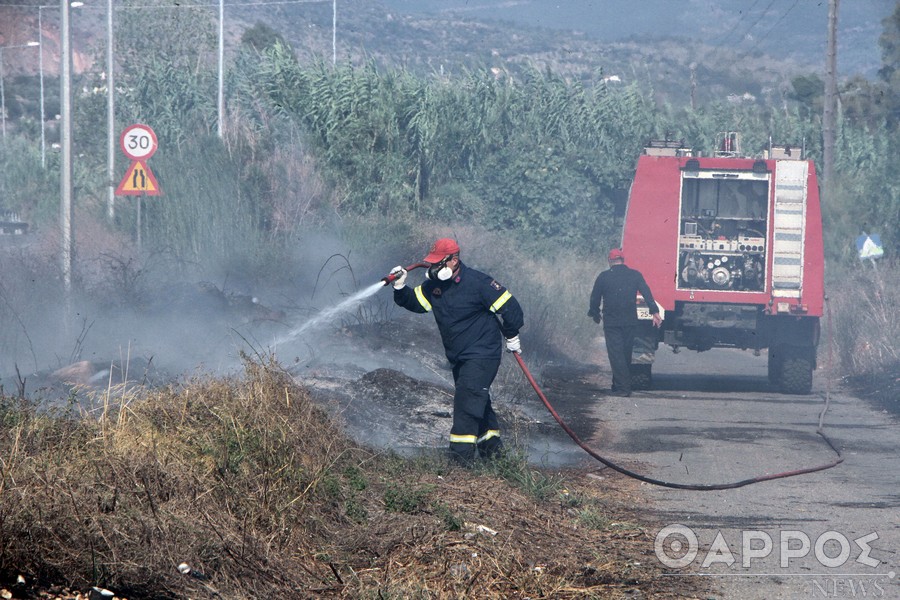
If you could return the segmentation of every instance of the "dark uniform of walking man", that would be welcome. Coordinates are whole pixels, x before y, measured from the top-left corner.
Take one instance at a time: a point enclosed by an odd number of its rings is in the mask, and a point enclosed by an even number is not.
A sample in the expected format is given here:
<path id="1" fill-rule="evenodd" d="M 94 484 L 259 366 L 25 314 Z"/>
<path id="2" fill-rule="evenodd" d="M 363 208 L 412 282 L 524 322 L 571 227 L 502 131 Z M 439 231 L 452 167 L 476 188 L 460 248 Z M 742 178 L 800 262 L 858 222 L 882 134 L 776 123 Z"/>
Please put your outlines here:
<path id="1" fill-rule="evenodd" d="M 648 286 L 640 272 L 625 265 L 624 255 L 621 249 L 613 249 L 608 254 L 609 269 L 600 273 L 593 286 L 588 314 L 598 325 L 602 319 L 608 356 L 612 372 L 612 395 L 631 396 L 631 378 L 630 367 L 636 327 L 638 323 L 636 299 L 637 292 L 641 293 L 652 315 L 654 326 L 659 327 L 662 321 L 657 305 Z"/>
<path id="2" fill-rule="evenodd" d="M 436 241 L 423 261 L 430 265 L 424 282 L 413 290 L 405 285 L 406 271 L 398 266 L 391 273 L 400 275 L 393 283 L 395 303 L 415 313 L 433 312 L 452 371 L 455 385 L 453 423 L 450 434 L 451 457 L 466 465 L 474 459 L 476 452 L 485 459 L 493 456 L 502 446 L 498 419 L 491 405 L 490 387 L 498 371 L 501 360 L 504 337 L 507 351 L 521 352 L 518 334 L 524 323 L 523 312 L 518 302 L 505 287 L 488 275 L 466 266 L 459 259 L 459 246 L 453 239 L 443 238 Z"/>

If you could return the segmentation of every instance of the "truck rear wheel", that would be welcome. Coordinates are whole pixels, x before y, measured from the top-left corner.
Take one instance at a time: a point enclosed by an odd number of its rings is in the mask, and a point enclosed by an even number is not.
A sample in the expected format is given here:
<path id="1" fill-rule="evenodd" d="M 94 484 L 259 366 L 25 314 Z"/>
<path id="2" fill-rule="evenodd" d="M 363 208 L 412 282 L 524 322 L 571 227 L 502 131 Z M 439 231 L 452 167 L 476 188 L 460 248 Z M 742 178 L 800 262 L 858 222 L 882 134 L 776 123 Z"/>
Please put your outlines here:
<path id="1" fill-rule="evenodd" d="M 780 371 L 780 387 L 783 392 L 791 394 L 809 394 L 812 386 L 813 372 L 813 361 L 805 357 L 788 357 L 783 360 Z"/>
<path id="2" fill-rule="evenodd" d="M 652 382 L 652 372 L 651 374 L 652 365 L 648 364 L 633 364 L 630 366 L 632 389 L 637 390 L 647 390 L 651 388 Z"/>

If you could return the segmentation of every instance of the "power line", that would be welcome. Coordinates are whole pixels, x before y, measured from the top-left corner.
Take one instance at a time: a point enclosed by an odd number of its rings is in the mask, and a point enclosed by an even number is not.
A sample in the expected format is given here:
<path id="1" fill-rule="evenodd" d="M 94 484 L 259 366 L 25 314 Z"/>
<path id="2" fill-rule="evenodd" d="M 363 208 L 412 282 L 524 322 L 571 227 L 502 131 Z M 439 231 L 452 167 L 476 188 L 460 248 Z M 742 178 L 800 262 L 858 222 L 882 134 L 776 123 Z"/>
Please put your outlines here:
<path id="1" fill-rule="evenodd" d="M 330 3 L 334 0 L 265 0 L 256 2 L 240 2 L 226 3 L 225 7 L 233 7 L 237 8 L 272 5 L 307 4 L 319 4 Z M 177 4 L 155 5 L 147 4 L 141 5 L 119 6 L 115 7 L 115 10 L 141 9 L 184 9 L 207 8 L 218 8 L 218 3 L 205 4 L 199 3 L 197 4 Z M 0 8 L 37 8 L 39 4 L 0 4 Z M 99 9 L 100 7 L 86 5 L 81 9 Z M 42 5 L 45 7 L 54 5 Z"/>
<path id="2" fill-rule="evenodd" d="M 710 43 L 710 47 L 707 47 L 703 54 L 702 60 L 706 60 L 710 53 L 723 46 L 724 42 L 728 41 L 731 36 L 744 21 L 744 17 L 748 17 L 759 2 L 759 0 L 754 0 L 743 16 L 739 18 L 726 34 Z M 770 2 L 755 21 L 745 30 L 738 43 L 739 44 L 765 16 L 774 4 L 776 0 L 770 0 Z"/>
<path id="3" fill-rule="evenodd" d="M 711 43 L 712 46 L 718 46 L 722 42 L 727 41 L 730 37 L 741 24 L 741 23 L 744 18 L 744 14 L 738 17 L 735 23 L 724 35 L 714 39 Z M 745 15 L 749 15 L 758 3 L 761 0 L 754 0 L 753 4 L 746 11 Z"/>
<path id="4" fill-rule="evenodd" d="M 768 13 L 768 12 L 777 0 L 770 0 L 769 4 L 766 7 L 761 13 L 757 19 L 753 22 L 743 35 L 741 39 L 742 40 L 747 37 L 750 33 Z"/>
<path id="5" fill-rule="evenodd" d="M 788 15 L 796 7 L 800 0 L 794 0 L 794 2 L 787 10 L 758 40 L 755 45 L 742 54 L 737 60 L 740 61 L 744 59 L 760 45 L 768 36 Z"/>
<path id="6" fill-rule="evenodd" d="M 273 5 L 282 5 L 319 4 L 330 3 L 334 0 L 274 0 L 270 1 L 239 3 L 225 4 L 225 8 L 236 8 L 251 7 Z M 115 7 L 115 10 L 142 10 L 165 9 L 219 9 L 219 3 L 213 4 L 202 4 L 184 5 L 180 4 L 168 5 L 135 5 L 120 7 Z"/>

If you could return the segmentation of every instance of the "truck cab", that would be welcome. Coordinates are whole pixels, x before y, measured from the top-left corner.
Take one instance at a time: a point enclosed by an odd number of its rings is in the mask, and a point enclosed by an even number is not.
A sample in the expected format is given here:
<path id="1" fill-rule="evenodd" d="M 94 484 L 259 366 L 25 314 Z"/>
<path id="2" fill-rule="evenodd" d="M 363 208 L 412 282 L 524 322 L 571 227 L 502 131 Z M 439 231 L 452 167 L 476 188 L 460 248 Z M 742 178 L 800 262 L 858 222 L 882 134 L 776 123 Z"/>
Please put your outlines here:
<path id="1" fill-rule="evenodd" d="M 770 146 L 755 156 L 743 156 L 737 132 L 719 133 L 715 155 L 702 157 L 678 142 L 650 142 L 638 160 L 626 210 L 622 246 L 630 266 L 642 272 L 657 302 L 666 311 L 662 329 L 656 330 L 643 320 L 633 359 L 636 386 L 649 387 L 653 359 L 659 343 L 701 352 L 716 348 L 741 348 L 758 354 L 767 349 L 769 379 L 774 386 L 787 393 L 810 393 L 819 337 L 819 322 L 824 306 L 824 258 L 819 193 L 814 163 L 803 158 L 800 146 Z"/>

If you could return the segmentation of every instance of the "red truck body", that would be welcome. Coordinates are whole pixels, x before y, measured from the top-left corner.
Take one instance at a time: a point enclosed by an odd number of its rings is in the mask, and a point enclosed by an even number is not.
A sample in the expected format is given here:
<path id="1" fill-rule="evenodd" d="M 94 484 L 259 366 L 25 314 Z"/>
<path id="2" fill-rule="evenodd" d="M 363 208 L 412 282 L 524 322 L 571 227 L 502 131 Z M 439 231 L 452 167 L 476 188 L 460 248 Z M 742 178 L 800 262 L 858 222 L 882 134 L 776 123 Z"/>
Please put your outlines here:
<path id="1" fill-rule="evenodd" d="M 670 144 L 651 146 L 639 157 L 626 211 L 622 245 L 628 264 L 642 272 L 657 301 L 665 311 L 664 326 L 658 331 L 645 328 L 634 353 L 635 372 L 649 383 L 649 366 L 658 343 L 701 351 L 717 347 L 735 347 L 757 351 L 768 348 L 770 381 L 788 393 L 809 393 L 824 304 L 824 256 L 818 184 L 813 162 L 799 159 L 800 148 L 769 149 L 760 159 L 737 156 L 737 135 L 725 134 L 717 156 L 695 157 L 691 151 Z"/>

